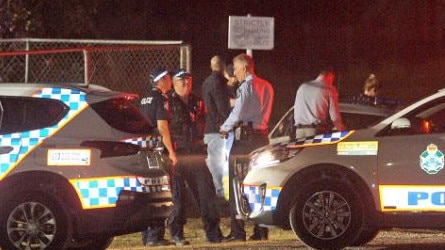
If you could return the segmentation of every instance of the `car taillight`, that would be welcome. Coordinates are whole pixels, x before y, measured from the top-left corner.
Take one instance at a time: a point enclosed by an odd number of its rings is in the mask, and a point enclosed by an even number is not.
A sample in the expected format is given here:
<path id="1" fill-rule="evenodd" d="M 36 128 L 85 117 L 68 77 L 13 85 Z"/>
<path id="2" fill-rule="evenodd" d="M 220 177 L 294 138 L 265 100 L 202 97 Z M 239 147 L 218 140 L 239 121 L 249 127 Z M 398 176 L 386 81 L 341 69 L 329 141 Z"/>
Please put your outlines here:
<path id="1" fill-rule="evenodd" d="M 100 150 L 101 152 L 101 158 L 113 157 L 130 155 L 137 154 L 140 150 L 140 146 L 134 144 L 122 142 L 99 141 L 85 141 L 81 143 L 81 146 L 95 148 Z"/>

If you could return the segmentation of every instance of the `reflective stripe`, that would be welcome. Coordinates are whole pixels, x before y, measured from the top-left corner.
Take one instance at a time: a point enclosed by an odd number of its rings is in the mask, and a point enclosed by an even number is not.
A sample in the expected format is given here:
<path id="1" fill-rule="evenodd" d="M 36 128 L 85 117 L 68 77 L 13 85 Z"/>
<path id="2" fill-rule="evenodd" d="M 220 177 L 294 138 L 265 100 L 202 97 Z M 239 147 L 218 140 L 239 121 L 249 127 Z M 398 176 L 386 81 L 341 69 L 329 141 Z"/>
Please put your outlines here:
<path id="1" fill-rule="evenodd" d="M 42 88 L 33 94 L 32 97 L 53 99 L 60 100 L 71 108 L 69 111 L 62 119 L 59 123 L 51 127 L 29 131 L 22 132 L 2 135 L 0 135 L 0 145 L 8 145 L 14 148 L 9 154 L 0 154 L 0 180 L 2 179 L 13 169 L 33 150 L 45 139 L 52 136 L 72 119 L 85 109 L 88 105 L 86 101 L 85 93 L 81 92 L 78 90 L 59 88 Z"/>

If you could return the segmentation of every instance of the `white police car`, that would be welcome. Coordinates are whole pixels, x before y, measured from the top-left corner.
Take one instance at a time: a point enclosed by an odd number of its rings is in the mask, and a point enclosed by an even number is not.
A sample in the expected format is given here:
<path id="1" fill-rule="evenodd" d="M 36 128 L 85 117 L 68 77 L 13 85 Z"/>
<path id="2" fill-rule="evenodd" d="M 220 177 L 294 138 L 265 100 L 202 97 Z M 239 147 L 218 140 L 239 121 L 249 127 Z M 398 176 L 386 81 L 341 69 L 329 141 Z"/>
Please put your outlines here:
<path id="1" fill-rule="evenodd" d="M 372 240 L 381 229 L 402 228 L 433 229 L 445 229 L 445 176 L 444 163 L 445 141 L 445 88 L 409 106 L 368 128 L 330 133 L 288 142 L 277 143 L 259 149 L 251 153 L 250 169 L 243 181 L 238 183 L 238 209 L 239 215 L 263 225 L 292 229 L 301 241 L 313 248 L 328 249 L 338 249 L 349 246 L 359 246 Z"/>
<path id="2" fill-rule="evenodd" d="M 141 113 L 133 101 L 136 96 L 124 93 L 114 92 L 98 86 L 81 87 L 65 85 L 41 84 L 0 84 L 0 249 L 104 249 L 110 244 L 113 236 L 140 231 L 146 227 L 150 222 L 167 218 L 171 211 L 172 202 L 168 175 L 164 169 L 164 161 L 159 152 L 146 148 L 147 137 L 151 129 L 150 123 Z"/>

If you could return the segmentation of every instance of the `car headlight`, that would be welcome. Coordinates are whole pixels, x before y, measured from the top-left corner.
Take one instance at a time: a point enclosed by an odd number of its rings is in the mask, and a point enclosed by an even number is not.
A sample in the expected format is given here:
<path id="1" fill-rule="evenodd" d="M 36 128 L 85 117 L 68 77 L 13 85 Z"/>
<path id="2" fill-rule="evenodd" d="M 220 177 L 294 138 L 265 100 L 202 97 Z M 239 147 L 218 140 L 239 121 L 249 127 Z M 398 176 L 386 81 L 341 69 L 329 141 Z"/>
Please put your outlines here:
<path id="1" fill-rule="evenodd" d="M 285 161 L 290 159 L 300 152 L 301 150 L 302 149 L 298 149 L 288 148 L 284 146 L 279 146 L 281 147 L 276 147 L 261 151 L 251 156 L 251 161 L 250 166 L 252 170 L 255 169 L 271 166 Z"/>

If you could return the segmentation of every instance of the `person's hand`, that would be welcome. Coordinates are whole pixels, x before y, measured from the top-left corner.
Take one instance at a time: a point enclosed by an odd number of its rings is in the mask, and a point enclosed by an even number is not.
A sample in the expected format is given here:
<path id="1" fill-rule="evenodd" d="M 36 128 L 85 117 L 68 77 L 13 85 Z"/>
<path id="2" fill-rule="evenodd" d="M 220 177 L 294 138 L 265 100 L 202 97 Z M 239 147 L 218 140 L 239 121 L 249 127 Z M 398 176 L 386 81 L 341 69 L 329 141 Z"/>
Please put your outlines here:
<path id="1" fill-rule="evenodd" d="M 169 158 L 172 162 L 172 166 L 175 166 L 176 165 L 178 161 L 176 156 L 174 152 L 170 153 L 169 154 Z"/>
<path id="2" fill-rule="evenodd" d="M 221 130 L 219 131 L 222 139 L 227 139 L 228 137 L 228 131 Z"/>
<path id="3" fill-rule="evenodd" d="M 229 99 L 230 105 L 230 107 L 234 107 L 235 105 L 236 99 L 235 98 L 231 98 Z"/>

